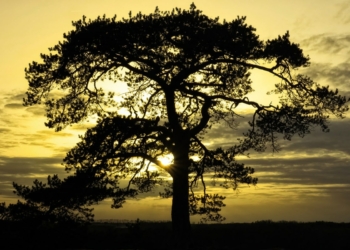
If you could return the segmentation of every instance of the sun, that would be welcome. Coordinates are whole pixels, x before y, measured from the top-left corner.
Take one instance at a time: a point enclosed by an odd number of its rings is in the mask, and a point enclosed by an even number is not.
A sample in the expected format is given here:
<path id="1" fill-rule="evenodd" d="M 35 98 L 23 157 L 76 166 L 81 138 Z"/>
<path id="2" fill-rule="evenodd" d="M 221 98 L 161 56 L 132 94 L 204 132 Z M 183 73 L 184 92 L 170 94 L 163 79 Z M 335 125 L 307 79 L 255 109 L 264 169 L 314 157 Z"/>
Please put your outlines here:
<path id="1" fill-rule="evenodd" d="M 172 164 L 173 164 L 173 160 L 174 158 L 172 154 L 168 154 L 166 155 L 160 156 L 157 158 L 161 163 L 164 166 L 168 166 Z"/>

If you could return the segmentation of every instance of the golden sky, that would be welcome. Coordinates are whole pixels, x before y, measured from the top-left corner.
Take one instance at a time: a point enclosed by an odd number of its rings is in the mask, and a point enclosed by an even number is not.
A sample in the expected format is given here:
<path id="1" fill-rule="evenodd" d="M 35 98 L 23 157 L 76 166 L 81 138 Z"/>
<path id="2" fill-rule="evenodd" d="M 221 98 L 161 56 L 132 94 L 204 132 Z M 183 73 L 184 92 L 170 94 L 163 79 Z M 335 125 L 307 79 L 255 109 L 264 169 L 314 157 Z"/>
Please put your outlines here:
<path id="1" fill-rule="evenodd" d="M 104 14 L 110 17 L 116 14 L 118 19 L 128 16 L 130 10 L 134 13 L 141 11 L 146 14 L 154 11 L 156 5 L 162 10 L 170 10 L 174 7 L 188 8 L 193 1 L 180 0 L 176 1 L 142 0 L 123 1 L 119 0 L 16 0 L 10 1 L 0 0 L 0 96 L 0 202 L 13 203 L 18 199 L 12 192 L 12 181 L 30 186 L 35 178 L 43 180 L 50 174 L 58 174 L 62 179 L 65 175 L 64 169 L 60 164 L 66 152 L 78 142 L 78 134 L 84 134 L 84 125 L 76 125 L 57 133 L 44 126 L 45 114 L 40 107 L 23 107 L 21 103 L 28 85 L 24 77 L 24 69 L 30 62 L 40 60 L 39 53 L 48 53 L 48 48 L 62 40 L 64 33 L 72 29 L 71 22 L 79 19 L 84 15 L 92 19 Z M 317 129 L 303 139 L 295 137 L 291 142 L 282 142 L 282 152 L 273 154 L 268 151 L 263 154 L 253 153 L 250 158 L 241 158 L 242 162 L 255 168 L 259 182 L 256 187 L 247 187 L 242 185 L 238 192 L 222 190 L 227 197 L 226 204 L 222 214 L 227 218 L 227 222 L 247 222 L 259 220 L 282 220 L 313 221 L 317 220 L 350 222 L 350 118 L 342 120 L 331 119 L 331 132 L 326 134 Z M 292 1 L 270 0 L 259 1 L 253 0 L 218 0 L 214 1 L 196 0 L 196 7 L 212 18 L 218 16 L 229 21 L 239 16 L 247 16 L 247 23 L 255 27 L 261 39 L 271 39 L 290 31 L 292 41 L 300 44 L 306 54 L 311 57 L 311 67 L 304 71 L 319 83 L 341 89 L 342 94 L 350 96 L 350 4 L 348 0 L 331 1 L 327 0 L 298 0 Z M 96 219 L 115 219 L 170 220 L 170 200 L 162 200 L 154 193 L 127 202 L 123 209 L 115 210 L 110 208 L 110 202 L 106 201 L 95 208 Z M 242 130 L 232 132 L 229 128 L 221 126 L 212 129 L 205 142 L 213 146 L 228 146 Z M 273 79 L 258 75 L 253 75 L 253 80 L 258 83 L 252 98 L 263 95 L 274 84 Z"/>

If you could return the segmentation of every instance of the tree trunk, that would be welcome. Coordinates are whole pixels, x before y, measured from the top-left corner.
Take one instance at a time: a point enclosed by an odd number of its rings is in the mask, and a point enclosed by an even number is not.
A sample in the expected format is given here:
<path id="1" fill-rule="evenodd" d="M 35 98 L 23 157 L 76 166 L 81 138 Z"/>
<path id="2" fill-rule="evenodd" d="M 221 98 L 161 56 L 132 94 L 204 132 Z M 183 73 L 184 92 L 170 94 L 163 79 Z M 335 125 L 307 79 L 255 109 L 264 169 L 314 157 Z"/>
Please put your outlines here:
<path id="1" fill-rule="evenodd" d="M 188 157 L 188 153 L 186 149 L 182 149 L 180 155 L 174 155 L 174 165 L 171 173 L 173 180 L 173 189 L 172 210 L 171 212 L 173 232 L 175 237 L 175 244 L 179 247 L 183 247 L 188 244 L 191 228 L 190 222 L 189 207 L 189 192 L 188 173 L 189 161 Z"/>
<path id="2" fill-rule="evenodd" d="M 181 169 L 181 171 L 177 171 L 173 176 L 173 190 L 172 213 L 172 222 L 174 230 L 186 231 L 190 230 L 189 207 L 189 198 L 188 193 L 189 195 L 188 177 L 187 170 L 186 172 Z"/>

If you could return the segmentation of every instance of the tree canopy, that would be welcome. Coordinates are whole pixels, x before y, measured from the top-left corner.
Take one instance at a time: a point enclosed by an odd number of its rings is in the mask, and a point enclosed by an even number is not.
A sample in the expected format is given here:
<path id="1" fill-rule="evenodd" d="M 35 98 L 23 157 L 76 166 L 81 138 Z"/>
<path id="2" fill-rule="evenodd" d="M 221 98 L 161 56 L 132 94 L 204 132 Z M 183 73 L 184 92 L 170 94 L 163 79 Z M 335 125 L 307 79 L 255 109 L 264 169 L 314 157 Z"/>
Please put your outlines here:
<path id="1" fill-rule="evenodd" d="M 294 135 L 303 136 L 309 133 L 314 126 L 320 126 L 323 131 L 328 131 L 327 120 L 331 114 L 341 118 L 348 109 L 346 97 L 339 95 L 337 91 L 325 86 L 321 86 L 305 75 L 297 74 L 297 69 L 309 66 L 310 62 L 298 45 L 289 41 L 289 33 L 267 41 L 260 40 L 253 27 L 246 24 L 244 16 L 230 21 L 207 17 L 192 4 L 188 11 L 176 8 L 171 11 L 160 11 L 157 7 L 153 14 L 146 15 L 139 13 L 126 19 L 100 17 L 91 21 L 85 17 L 73 23 L 74 29 L 63 36 L 64 40 L 51 48 L 49 54 L 41 54 L 42 62 L 32 62 L 25 71 L 29 86 L 24 102 L 26 106 L 41 104 L 46 106 L 47 126 L 59 131 L 70 125 L 83 121 L 93 115 L 99 117 L 96 126 L 88 130 L 77 145 L 67 153 L 64 162 L 67 171 L 73 170 L 93 173 L 101 187 L 111 190 L 106 196 L 114 198 L 113 207 L 121 207 L 125 199 L 152 190 L 159 185 L 165 185 L 165 191 L 160 195 L 173 198 L 172 215 L 174 230 L 189 232 L 189 213 L 207 215 L 207 219 L 219 221 L 223 219 L 218 213 L 223 205 L 223 196 L 208 191 L 205 176 L 212 178 L 223 188 L 236 188 L 239 183 L 256 185 L 257 179 L 252 176 L 255 170 L 235 160 L 238 155 L 246 154 L 251 150 L 263 151 L 269 146 L 276 151 L 279 138 L 290 140 Z M 204 143 L 206 134 L 211 127 L 223 122 L 232 127 L 243 118 L 236 107 L 245 105 L 254 110 L 250 117 L 248 130 L 227 148 L 210 148 Z M 260 70 L 275 76 L 278 82 L 272 92 L 280 96 L 278 105 L 265 105 L 255 100 L 249 100 L 248 96 L 253 90 L 250 77 L 252 70 Z M 115 94 L 121 82 L 127 83 L 128 91 L 119 96 Z M 168 166 L 161 163 L 160 156 L 173 156 L 173 163 Z M 115 81 L 115 90 L 102 87 L 108 81 Z M 202 185 L 203 194 L 194 193 L 194 187 Z M 165 173 L 171 174 L 172 183 L 167 183 Z"/>

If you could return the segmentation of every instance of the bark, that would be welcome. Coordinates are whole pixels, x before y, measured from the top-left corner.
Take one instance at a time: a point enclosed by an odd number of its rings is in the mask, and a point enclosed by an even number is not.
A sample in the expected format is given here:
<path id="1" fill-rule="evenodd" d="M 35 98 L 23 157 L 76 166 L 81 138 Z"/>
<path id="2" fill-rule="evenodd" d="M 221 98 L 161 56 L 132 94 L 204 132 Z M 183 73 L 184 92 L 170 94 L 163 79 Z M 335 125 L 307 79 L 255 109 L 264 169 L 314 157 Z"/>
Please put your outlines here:
<path id="1" fill-rule="evenodd" d="M 173 195 L 171 216 L 172 218 L 172 225 L 174 236 L 175 246 L 180 247 L 184 247 L 188 243 L 190 235 L 191 228 L 190 223 L 189 213 L 188 180 L 187 170 L 183 167 L 181 169 L 177 168 L 173 176 Z"/>
<path id="2" fill-rule="evenodd" d="M 173 190 L 172 213 L 172 219 L 173 227 L 174 231 L 189 232 L 190 228 L 189 209 L 189 198 L 188 194 L 189 190 L 188 181 L 188 175 L 186 170 L 186 172 L 182 169 L 178 171 L 173 175 Z"/>
<path id="3" fill-rule="evenodd" d="M 190 162 L 188 156 L 188 144 L 180 147 L 178 152 L 174 154 L 174 164 L 172 168 L 171 175 L 173 179 L 173 195 L 171 215 L 172 219 L 172 226 L 175 239 L 175 244 L 182 247 L 188 243 L 191 229 L 190 221 L 189 206 L 189 191 L 188 174 L 188 170 Z"/>

